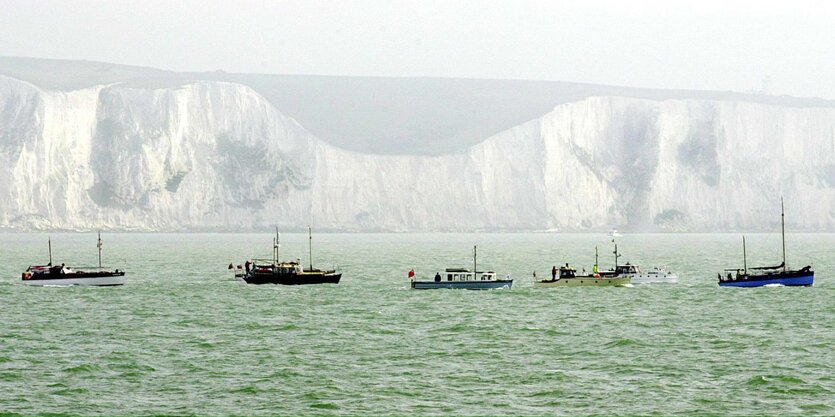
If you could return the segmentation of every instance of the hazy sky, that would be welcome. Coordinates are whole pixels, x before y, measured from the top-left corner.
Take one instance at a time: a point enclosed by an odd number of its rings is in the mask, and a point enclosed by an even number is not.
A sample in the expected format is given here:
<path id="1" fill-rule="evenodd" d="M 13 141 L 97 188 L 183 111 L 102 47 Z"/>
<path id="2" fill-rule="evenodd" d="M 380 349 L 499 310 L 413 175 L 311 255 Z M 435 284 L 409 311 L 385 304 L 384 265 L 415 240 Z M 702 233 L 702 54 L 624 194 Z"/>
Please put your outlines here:
<path id="1" fill-rule="evenodd" d="M 646 87 L 748 91 L 760 91 L 766 83 L 771 93 L 835 98 L 835 1 L 637 1 L 603 2 L 422 0 L 408 1 L 234 1 L 26 1 L 0 0 L 0 55 L 92 60 L 178 70 L 340 75 L 417 76 L 557 80 Z"/>

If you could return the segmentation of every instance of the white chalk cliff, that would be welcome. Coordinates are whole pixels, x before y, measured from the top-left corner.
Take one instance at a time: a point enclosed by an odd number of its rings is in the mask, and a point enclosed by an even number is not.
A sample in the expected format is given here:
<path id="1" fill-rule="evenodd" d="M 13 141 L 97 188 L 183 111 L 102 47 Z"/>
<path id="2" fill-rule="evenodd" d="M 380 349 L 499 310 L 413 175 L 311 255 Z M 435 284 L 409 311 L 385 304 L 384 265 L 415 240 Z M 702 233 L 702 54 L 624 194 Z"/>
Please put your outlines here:
<path id="1" fill-rule="evenodd" d="M 312 223 L 319 229 L 356 230 L 600 230 L 615 227 L 645 230 L 778 230 L 780 196 L 785 197 L 788 226 L 796 230 L 835 230 L 835 107 L 789 106 L 740 101 L 685 99 L 654 100 L 600 95 L 558 105 L 547 114 L 491 136 L 461 152 L 437 156 L 360 154 L 324 143 L 250 87 L 231 82 L 195 81 L 164 88 L 135 88 L 120 83 L 66 91 L 47 90 L 8 76 L 0 76 L 0 229 L 265 230 L 275 224 L 296 229 Z"/>

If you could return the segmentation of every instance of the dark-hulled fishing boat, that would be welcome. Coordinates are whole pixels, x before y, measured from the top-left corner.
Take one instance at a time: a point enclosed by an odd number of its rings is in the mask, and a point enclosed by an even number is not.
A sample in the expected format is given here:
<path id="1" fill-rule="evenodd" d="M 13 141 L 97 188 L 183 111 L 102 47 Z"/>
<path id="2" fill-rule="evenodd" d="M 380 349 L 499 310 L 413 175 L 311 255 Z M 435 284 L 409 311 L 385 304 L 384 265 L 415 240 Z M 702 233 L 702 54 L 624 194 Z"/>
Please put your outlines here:
<path id="1" fill-rule="evenodd" d="M 48 241 L 49 251 L 49 263 L 45 265 L 31 265 L 21 274 L 22 281 L 25 285 L 34 286 L 70 286 L 74 285 L 91 286 L 116 286 L 125 284 L 125 271 L 117 269 L 112 270 L 102 267 L 102 244 L 101 235 L 99 232 L 97 245 L 99 262 L 98 267 L 70 267 L 63 264 L 53 265 L 52 258 L 51 237 Z"/>
<path id="2" fill-rule="evenodd" d="M 312 262 L 312 235 L 309 227 L 309 253 L 311 261 L 308 268 L 303 267 L 299 258 L 294 261 L 279 261 L 280 235 L 276 229 L 276 236 L 273 240 L 273 256 L 272 260 L 264 259 L 254 259 L 245 263 L 245 268 L 235 275 L 249 284 L 268 284 L 297 285 L 339 283 L 342 273 L 335 270 L 325 270 L 314 268 Z"/>

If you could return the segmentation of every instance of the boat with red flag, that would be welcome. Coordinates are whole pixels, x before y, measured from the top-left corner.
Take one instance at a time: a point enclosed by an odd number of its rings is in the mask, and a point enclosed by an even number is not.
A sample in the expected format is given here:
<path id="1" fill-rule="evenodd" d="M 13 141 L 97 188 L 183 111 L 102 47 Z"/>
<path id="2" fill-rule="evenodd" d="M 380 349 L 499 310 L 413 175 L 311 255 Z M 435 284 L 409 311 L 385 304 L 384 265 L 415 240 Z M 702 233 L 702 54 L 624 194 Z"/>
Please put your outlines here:
<path id="1" fill-rule="evenodd" d="M 273 239 L 273 259 L 254 259 L 245 261 L 243 268 L 239 265 L 235 276 L 250 284 L 270 284 L 293 285 L 322 284 L 338 284 L 343 274 L 335 269 L 329 270 L 314 268 L 312 260 L 312 235 L 311 230 L 308 226 L 309 238 L 309 250 L 310 262 L 308 268 L 303 268 L 300 257 L 293 261 L 280 261 L 280 234 L 276 227 L 276 235 Z M 231 263 L 228 268 L 232 269 Z"/>

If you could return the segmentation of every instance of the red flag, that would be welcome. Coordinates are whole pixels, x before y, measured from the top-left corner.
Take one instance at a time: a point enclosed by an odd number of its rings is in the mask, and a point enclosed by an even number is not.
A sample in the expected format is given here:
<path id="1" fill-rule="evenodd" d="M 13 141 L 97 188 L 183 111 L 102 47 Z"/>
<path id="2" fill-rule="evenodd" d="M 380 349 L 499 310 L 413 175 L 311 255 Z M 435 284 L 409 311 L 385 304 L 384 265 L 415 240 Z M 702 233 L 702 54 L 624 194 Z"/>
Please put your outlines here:
<path id="1" fill-rule="evenodd" d="M 414 278 L 415 275 L 414 270 L 415 269 L 411 269 L 408 274 L 408 276 L 410 279 Z"/>

